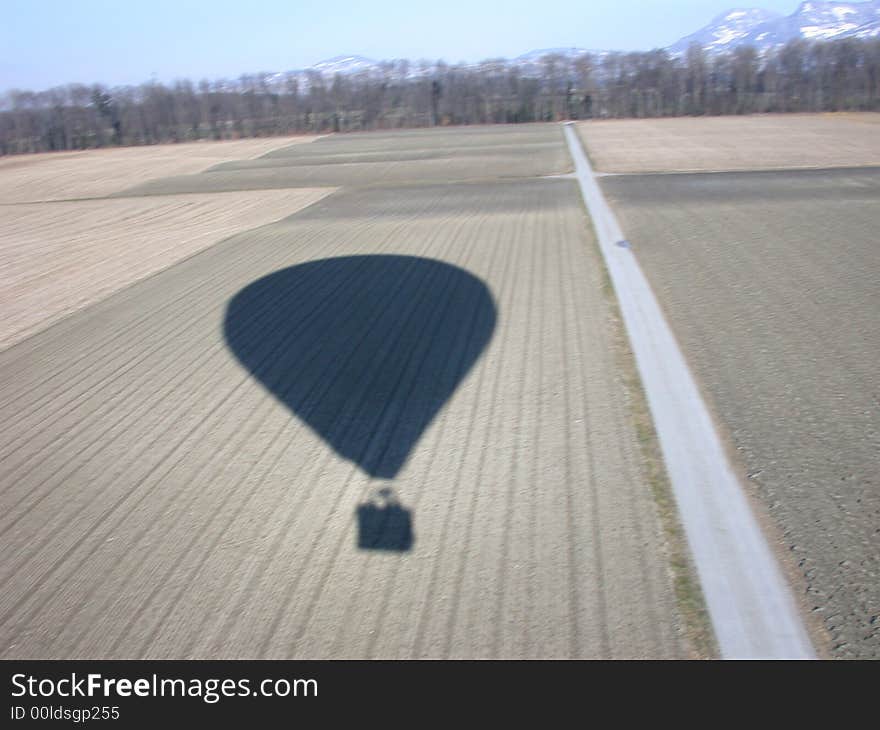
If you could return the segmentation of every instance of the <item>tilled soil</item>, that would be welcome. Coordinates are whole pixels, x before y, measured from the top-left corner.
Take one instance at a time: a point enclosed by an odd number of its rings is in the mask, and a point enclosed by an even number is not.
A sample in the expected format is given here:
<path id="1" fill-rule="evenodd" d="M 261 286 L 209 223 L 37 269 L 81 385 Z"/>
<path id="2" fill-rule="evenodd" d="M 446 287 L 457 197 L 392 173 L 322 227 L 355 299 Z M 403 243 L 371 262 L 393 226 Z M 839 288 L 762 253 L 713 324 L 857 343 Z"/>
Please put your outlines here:
<path id="1" fill-rule="evenodd" d="M 790 114 L 597 121 L 579 123 L 579 130 L 588 148 L 593 166 L 598 172 L 619 173 L 845 167 L 864 165 L 880 165 L 880 113 L 847 113 L 843 114 Z"/>
<path id="2" fill-rule="evenodd" d="M 880 332 L 878 328 L 880 253 L 880 168 L 815 171 L 613 176 L 602 178 L 603 187 L 736 453 L 742 479 L 768 511 L 778 529 L 780 550 L 806 606 L 826 629 L 826 651 L 836 657 L 880 659 L 880 368 Z"/>
<path id="3" fill-rule="evenodd" d="M 195 173 L 227 160 L 258 157 L 278 148 L 312 142 L 316 136 L 300 136 L 288 138 L 265 138 L 155 145 L 68 152 L 58 152 L 11 156 L 0 159 L 0 202 L 11 203 L 103 197 L 152 178 L 178 174 Z"/>
<path id="4" fill-rule="evenodd" d="M 233 236 L 70 316 L 0 353 L 0 416 L 0 655 L 7 657 L 347 657 L 676 657 L 692 655 L 677 608 L 666 541 L 633 417 L 630 361 L 620 365 L 620 325 L 604 288 L 603 267 L 574 181 L 538 178 L 565 170 L 569 163 L 559 125 L 361 135 L 317 141 L 309 153 L 341 190 L 282 220 Z M 270 187 L 261 176 L 280 168 L 260 166 L 196 174 L 186 182 L 192 193 L 237 186 Z M 315 184 L 298 163 L 285 170 L 280 182 L 297 187 Z M 374 166 L 408 165 L 375 186 Z M 444 151 L 443 184 L 436 184 L 436 157 L 423 150 Z M 370 156 L 357 170 L 334 156 Z M 265 158 L 298 160 L 298 147 Z M 404 151 L 427 158 L 400 160 Z"/>
<path id="5" fill-rule="evenodd" d="M 6 347 L 42 329 L 62 317 L 169 266 L 233 234 L 288 216 L 328 194 L 334 189 L 305 189 L 141 198 L 105 199 L 0 206 L 0 273 L 0 348 Z"/>

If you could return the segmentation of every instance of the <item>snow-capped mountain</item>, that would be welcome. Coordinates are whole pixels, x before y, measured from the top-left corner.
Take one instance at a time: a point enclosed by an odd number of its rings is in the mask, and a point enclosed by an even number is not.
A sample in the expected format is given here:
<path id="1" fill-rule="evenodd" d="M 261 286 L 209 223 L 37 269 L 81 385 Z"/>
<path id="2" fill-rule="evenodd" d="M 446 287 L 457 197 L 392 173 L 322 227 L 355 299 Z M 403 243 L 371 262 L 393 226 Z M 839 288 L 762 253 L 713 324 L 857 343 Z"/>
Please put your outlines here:
<path id="1" fill-rule="evenodd" d="M 382 70 L 379 62 L 360 56 L 338 56 L 333 58 L 317 63 L 298 73 L 303 73 L 307 71 L 315 71 L 326 77 L 332 77 L 337 74 L 346 75 L 364 72 L 373 72 Z M 595 51 L 574 47 L 537 49 L 521 55 L 511 60 L 495 59 L 491 62 L 517 67 L 524 70 L 534 67 L 538 68 L 540 61 L 548 56 L 561 56 L 571 60 L 588 52 L 601 57 L 608 51 Z M 418 63 L 409 62 L 407 72 L 408 77 L 417 77 L 431 72 L 431 65 L 424 68 Z M 466 65 L 476 67 L 487 61 L 481 61 Z"/>
<path id="2" fill-rule="evenodd" d="M 782 45 L 797 38 L 819 40 L 830 40 L 848 37 L 880 37 L 880 0 L 869 0 L 862 2 L 837 2 L 833 1 L 811 2 L 802 2 L 795 12 L 788 16 L 782 16 L 759 9 L 735 9 L 716 17 L 708 25 L 694 33 L 679 40 L 667 49 L 674 54 L 683 54 L 691 43 L 697 42 L 710 52 L 727 51 L 741 45 L 752 45 L 763 51 Z"/>
<path id="3" fill-rule="evenodd" d="M 586 54 L 591 54 L 593 58 L 602 59 L 610 52 L 576 47 L 564 47 L 560 48 L 553 48 L 537 49 L 521 55 L 507 62 L 512 67 L 518 68 L 525 76 L 533 75 L 537 76 L 542 74 L 542 60 L 548 57 L 561 57 L 571 61 Z"/>
<path id="4" fill-rule="evenodd" d="M 513 59 L 513 63 L 522 65 L 530 63 L 535 63 L 547 56 L 553 55 L 560 56 L 571 59 L 581 56 L 586 53 L 597 53 L 588 49 L 576 47 L 566 47 L 562 48 L 550 48 L 534 50 L 523 54 Z"/>
<path id="5" fill-rule="evenodd" d="M 669 51 L 676 54 L 685 52 L 690 45 L 695 42 L 699 44 L 707 51 L 729 48 L 738 45 L 754 35 L 753 31 L 763 25 L 779 20 L 782 16 L 772 12 L 754 8 L 746 9 L 741 8 L 731 10 L 715 18 L 707 25 L 694 33 L 684 37 L 668 48 Z"/>
<path id="6" fill-rule="evenodd" d="M 374 71 L 379 69 L 379 65 L 376 61 L 360 56 L 337 56 L 315 64 L 307 69 L 331 77 L 337 74 L 347 75 L 367 71 Z"/>
<path id="7" fill-rule="evenodd" d="M 303 88 L 308 88 L 308 77 L 310 72 L 316 72 L 329 80 L 338 74 L 344 76 L 366 72 L 371 73 L 383 72 L 383 63 L 361 56 L 338 56 L 315 64 L 307 68 L 283 73 L 266 74 L 266 78 L 270 83 L 281 84 L 286 78 L 293 76 L 297 78 Z M 509 67 L 519 68 L 524 74 L 541 74 L 541 60 L 548 56 L 562 56 L 568 59 L 573 59 L 586 53 L 590 53 L 599 58 L 604 57 L 609 51 L 598 51 L 573 47 L 559 48 L 537 49 L 521 55 L 512 60 L 495 59 L 466 64 L 467 67 L 476 67 L 488 63 Z M 421 62 L 398 61 L 398 69 L 404 68 L 407 78 L 417 78 L 431 73 L 433 66 L 430 62 L 425 65 Z"/>
<path id="8" fill-rule="evenodd" d="M 791 18 L 790 30 L 806 38 L 827 40 L 846 36 L 871 34 L 872 26 L 875 34 L 880 22 L 880 1 L 875 0 L 871 2 L 847 3 L 829 2 L 803 2 L 796 13 Z"/>
<path id="9" fill-rule="evenodd" d="M 789 17 L 758 8 L 736 8 L 719 15 L 703 28 L 681 39 L 665 49 L 674 55 L 684 54 L 692 43 L 696 42 L 709 52 L 725 52 L 742 45 L 753 45 L 761 52 L 780 46 L 796 38 L 826 40 L 848 37 L 868 38 L 880 36 L 880 0 L 865 0 L 861 2 L 812 1 L 806 0 Z M 280 84 L 292 76 L 296 77 L 303 88 L 308 88 L 310 72 L 316 72 L 328 80 L 339 74 L 344 76 L 362 73 L 387 73 L 387 64 L 356 55 L 334 57 L 297 71 L 265 75 L 269 83 Z M 548 56 L 560 56 L 572 60 L 587 53 L 601 61 L 610 51 L 571 47 L 534 49 L 511 60 L 495 59 L 490 63 L 504 67 L 517 67 L 524 75 L 540 75 L 543 71 L 542 59 Z M 411 79 L 430 74 L 432 66 L 399 61 L 398 70 Z M 475 68 L 485 62 L 466 64 Z"/>
<path id="10" fill-rule="evenodd" d="M 347 56 L 337 56 L 317 63 L 307 68 L 288 71 L 262 74 L 262 78 L 270 87 L 279 89 L 283 88 L 292 79 L 296 80 L 301 90 L 305 92 L 309 88 L 311 75 L 316 72 L 328 81 L 337 75 L 346 76 L 364 72 L 373 73 L 381 70 L 381 64 L 365 57 L 354 55 Z"/>

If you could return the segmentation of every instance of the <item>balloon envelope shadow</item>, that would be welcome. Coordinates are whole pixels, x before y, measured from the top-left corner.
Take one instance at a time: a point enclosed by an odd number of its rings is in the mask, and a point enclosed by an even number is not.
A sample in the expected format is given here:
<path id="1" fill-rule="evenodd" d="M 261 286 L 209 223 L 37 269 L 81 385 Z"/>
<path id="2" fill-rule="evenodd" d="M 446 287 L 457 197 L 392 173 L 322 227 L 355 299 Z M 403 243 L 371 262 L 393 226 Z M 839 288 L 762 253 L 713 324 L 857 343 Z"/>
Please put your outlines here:
<path id="1" fill-rule="evenodd" d="M 479 357 L 493 334 L 497 312 L 489 289 L 479 278 L 453 265 L 431 259 L 398 255 L 363 255 L 318 260 L 274 272 L 242 288 L 228 304 L 224 322 L 224 337 L 236 357 L 256 378 L 339 455 L 355 463 L 372 478 L 393 479 L 405 463 L 417 441 Z"/>

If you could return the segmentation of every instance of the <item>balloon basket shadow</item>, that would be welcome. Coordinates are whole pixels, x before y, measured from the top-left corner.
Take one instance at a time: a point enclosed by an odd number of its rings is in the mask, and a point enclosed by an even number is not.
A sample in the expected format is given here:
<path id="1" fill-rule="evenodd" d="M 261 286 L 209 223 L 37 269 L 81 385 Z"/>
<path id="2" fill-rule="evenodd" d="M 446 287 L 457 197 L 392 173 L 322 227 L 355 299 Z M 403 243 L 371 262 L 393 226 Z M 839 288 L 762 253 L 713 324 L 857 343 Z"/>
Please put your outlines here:
<path id="1" fill-rule="evenodd" d="M 357 545 L 359 549 L 403 552 L 411 549 L 414 541 L 412 512 L 401 505 L 393 490 L 388 487 L 379 490 L 368 500 L 357 507 L 356 511 L 358 526 L 358 540 Z"/>

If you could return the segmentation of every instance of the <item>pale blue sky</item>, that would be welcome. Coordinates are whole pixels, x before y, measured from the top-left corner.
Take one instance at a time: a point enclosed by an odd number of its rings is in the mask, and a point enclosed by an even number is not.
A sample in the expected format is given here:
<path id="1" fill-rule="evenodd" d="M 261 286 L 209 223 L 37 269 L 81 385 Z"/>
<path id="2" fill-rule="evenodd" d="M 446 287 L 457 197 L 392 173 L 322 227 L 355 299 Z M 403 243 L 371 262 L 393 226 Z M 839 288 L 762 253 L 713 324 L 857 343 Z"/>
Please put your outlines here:
<path id="1" fill-rule="evenodd" d="M 15 88 L 41 89 L 69 82 L 120 84 L 138 84 L 154 76 L 159 80 L 237 77 L 240 73 L 297 69 L 339 54 L 356 54 L 376 59 L 419 58 L 472 61 L 497 56 L 512 57 L 537 48 L 572 46 L 606 49 L 639 50 L 665 46 L 707 23 L 712 17 L 738 4 L 736 0 L 434 0 L 430 3 L 399 0 L 327 1 L 239 0 L 0 0 L 0 91 Z M 752 5 L 788 14 L 795 10 L 799 0 L 758 0 Z"/>

